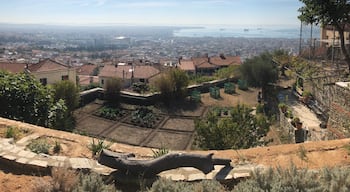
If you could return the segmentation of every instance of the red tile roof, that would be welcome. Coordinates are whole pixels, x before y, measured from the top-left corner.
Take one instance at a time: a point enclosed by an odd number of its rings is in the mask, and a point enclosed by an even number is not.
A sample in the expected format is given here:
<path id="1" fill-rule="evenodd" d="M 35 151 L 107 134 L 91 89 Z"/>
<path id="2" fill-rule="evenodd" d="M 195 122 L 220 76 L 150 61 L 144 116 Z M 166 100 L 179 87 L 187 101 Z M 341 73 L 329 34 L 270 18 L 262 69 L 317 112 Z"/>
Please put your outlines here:
<path id="1" fill-rule="evenodd" d="M 206 56 L 205 58 L 201 57 L 199 58 L 192 58 L 192 60 L 195 66 L 197 66 L 205 62 L 208 62 L 208 58 Z"/>
<path id="2" fill-rule="evenodd" d="M 195 71 L 195 66 L 193 62 L 194 61 L 188 60 L 180 60 L 179 64 L 179 68 L 186 71 Z"/>
<path id="3" fill-rule="evenodd" d="M 99 76 L 102 77 L 114 77 L 130 79 L 132 74 L 132 66 L 128 65 L 122 65 L 115 67 L 117 66 L 111 65 L 105 65 L 101 70 Z M 161 72 L 159 70 L 151 66 L 146 65 L 143 65 L 139 66 L 134 66 L 134 78 L 143 79 L 147 79 L 156 75 Z"/>
<path id="4" fill-rule="evenodd" d="M 45 59 L 36 64 L 33 64 L 29 66 L 29 71 L 32 72 L 44 72 L 56 70 L 60 70 L 70 68 L 70 67 L 66 65 L 50 59 Z"/>
<path id="5" fill-rule="evenodd" d="M 18 63 L 4 62 L 0 62 L 0 70 L 7 71 L 13 73 L 19 73 L 24 72 L 24 70 L 26 66 L 26 64 L 22 63 Z"/>
<path id="6" fill-rule="evenodd" d="M 79 75 L 92 75 L 93 72 L 96 67 L 98 67 L 97 65 L 93 65 L 89 64 L 87 65 L 83 65 L 79 67 L 78 66 L 77 73 Z"/>
<path id="7" fill-rule="evenodd" d="M 78 75 L 79 79 L 79 84 L 82 85 L 89 85 L 91 82 L 91 77 L 92 79 L 92 83 L 98 83 L 99 81 L 98 76 L 81 75 L 80 75 Z"/>
<path id="8" fill-rule="evenodd" d="M 210 57 L 210 63 L 215 64 L 213 65 L 224 66 L 235 65 L 239 65 L 241 64 L 241 60 L 240 56 L 212 56 L 214 57 Z"/>
<path id="9" fill-rule="evenodd" d="M 195 66 L 199 69 L 207 68 L 205 69 L 210 68 L 216 68 L 219 66 L 215 65 L 214 65 L 208 62 L 205 62 L 201 63 L 202 64 Z"/>
<path id="10" fill-rule="evenodd" d="M 192 70 L 191 66 L 193 64 L 195 68 L 200 69 L 209 68 L 213 69 L 215 68 L 227 66 L 232 65 L 239 65 L 241 64 L 241 60 L 240 56 L 227 56 L 221 55 L 219 56 L 207 57 L 203 57 L 193 58 L 190 60 L 180 60 L 180 64 L 179 67 L 184 70 L 190 70 L 187 68 L 191 68 Z"/>

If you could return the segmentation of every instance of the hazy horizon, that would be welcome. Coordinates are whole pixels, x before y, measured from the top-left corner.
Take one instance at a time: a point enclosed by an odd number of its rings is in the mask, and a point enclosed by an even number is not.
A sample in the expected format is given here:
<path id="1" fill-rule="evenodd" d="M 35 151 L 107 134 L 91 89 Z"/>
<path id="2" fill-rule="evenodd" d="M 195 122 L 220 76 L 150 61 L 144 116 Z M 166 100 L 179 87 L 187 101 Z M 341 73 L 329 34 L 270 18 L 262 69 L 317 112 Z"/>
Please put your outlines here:
<path id="1" fill-rule="evenodd" d="M 297 9 L 303 5 L 299 1 L 283 0 L 187 0 L 170 0 L 166 1 L 154 0 L 143 1 L 139 0 L 120 1 L 112 0 L 62 0 L 58 1 L 36 0 L 14 0 L 8 1 L 0 0 L 3 1 L 0 10 L 0 23 L 7 24 L 31 24 L 69 26 L 114 26 L 118 25 L 137 26 L 234 26 L 254 26 L 258 27 L 265 26 L 297 26 L 301 22 L 297 19 L 298 13 Z"/>

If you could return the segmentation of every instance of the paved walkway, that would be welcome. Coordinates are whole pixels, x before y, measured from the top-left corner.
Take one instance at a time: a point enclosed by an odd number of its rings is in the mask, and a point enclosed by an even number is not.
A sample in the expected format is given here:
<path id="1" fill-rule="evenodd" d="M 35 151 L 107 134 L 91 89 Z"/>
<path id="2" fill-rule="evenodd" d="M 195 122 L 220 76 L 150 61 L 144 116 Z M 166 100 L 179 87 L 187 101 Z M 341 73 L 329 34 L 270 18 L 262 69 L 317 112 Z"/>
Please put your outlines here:
<path id="1" fill-rule="evenodd" d="M 299 118 L 303 124 L 303 127 L 309 130 L 310 132 L 311 138 L 307 139 L 313 141 L 317 141 L 324 140 L 324 138 L 327 134 L 325 129 L 320 128 L 321 121 L 312 110 L 297 100 L 296 96 L 292 94 L 290 90 L 288 90 L 280 93 L 279 97 L 280 101 L 284 102 L 291 107 L 292 112 L 294 116 Z"/>

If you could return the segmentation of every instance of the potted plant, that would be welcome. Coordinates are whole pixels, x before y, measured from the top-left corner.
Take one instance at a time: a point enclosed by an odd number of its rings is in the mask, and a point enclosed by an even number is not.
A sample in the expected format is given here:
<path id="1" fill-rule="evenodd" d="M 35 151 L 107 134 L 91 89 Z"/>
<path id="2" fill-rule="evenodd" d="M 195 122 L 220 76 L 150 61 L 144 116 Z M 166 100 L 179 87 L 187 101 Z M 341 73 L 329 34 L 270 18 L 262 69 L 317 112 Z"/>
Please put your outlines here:
<path id="1" fill-rule="evenodd" d="M 292 125 L 298 129 L 301 129 L 302 127 L 302 123 L 298 117 L 296 117 L 292 120 L 291 124 L 292 122 Z"/>
<path id="2" fill-rule="evenodd" d="M 311 92 L 309 91 L 303 91 L 302 96 L 302 101 L 304 104 L 308 104 L 312 96 Z"/>
<path id="3" fill-rule="evenodd" d="M 282 113 L 286 113 L 287 109 L 287 105 L 284 103 L 280 103 L 279 102 L 278 107 L 281 109 Z"/>
<path id="4" fill-rule="evenodd" d="M 291 109 L 287 109 L 287 112 L 285 113 L 285 117 L 287 117 L 291 119 L 293 119 L 293 114 Z"/>

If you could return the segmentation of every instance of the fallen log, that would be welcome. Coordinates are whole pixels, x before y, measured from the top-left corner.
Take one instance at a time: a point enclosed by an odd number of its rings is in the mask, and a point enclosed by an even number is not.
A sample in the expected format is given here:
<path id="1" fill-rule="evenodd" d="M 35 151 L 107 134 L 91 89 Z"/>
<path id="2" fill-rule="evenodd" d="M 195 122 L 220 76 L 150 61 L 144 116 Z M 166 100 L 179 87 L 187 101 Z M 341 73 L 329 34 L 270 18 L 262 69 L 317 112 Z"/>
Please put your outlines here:
<path id="1" fill-rule="evenodd" d="M 206 155 L 193 154 L 181 153 L 169 153 L 165 155 L 155 159 L 151 160 L 141 160 L 131 159 L 127 156 L 107 150 L 104 149 L 100 154 L 98 161 L 100 164 L 116 169 L 126 174 L 129 174 L 137 176 L 149 177 L 153 177 L 160 173 L 164 171 L 178 168 L 183 167 L 192 167 L 196 168 L 206 174 L 214 170 L 214 165 L 230 165 L 231 159 L 212 159 L 213 153 Z"/>

